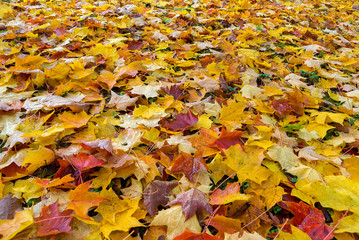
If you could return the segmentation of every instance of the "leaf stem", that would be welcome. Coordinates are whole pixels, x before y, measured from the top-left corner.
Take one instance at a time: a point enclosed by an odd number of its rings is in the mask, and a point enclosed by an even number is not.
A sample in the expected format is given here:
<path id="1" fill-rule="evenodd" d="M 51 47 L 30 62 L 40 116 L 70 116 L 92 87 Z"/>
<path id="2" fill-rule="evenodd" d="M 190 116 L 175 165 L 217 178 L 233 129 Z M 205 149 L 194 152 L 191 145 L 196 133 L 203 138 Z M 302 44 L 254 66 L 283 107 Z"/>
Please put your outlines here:
<path id="1" fill-rule="evenodd" d="M 326 236 L 323 240 L 327 240 L 328 237 L 329 239 L 329 237 L 334 231 L 338 226 L 344 218 L 345 217 L 346 217 L 349 211 L 349 210 L 348 208 L 342 217 L 341 217 L 337 223 L 332 229 Z"/>
<path id="2" fill-rule="evenodd" d="M 284 227 L 287 223 L 289 219 L 287 218 L 283 225 L 282 226 L 279 230 L 277 234 L 273 240 L 275 240 L 279 235 L 283 229 Z"/>
<path id="3" fill-rule="evenodd" d="M 220 204 L 213 212 L 213 213 L 207 222 L 202 232 L 203 235 L 206 231 L 214 216 L 219 209 L 220 208 Z"/>

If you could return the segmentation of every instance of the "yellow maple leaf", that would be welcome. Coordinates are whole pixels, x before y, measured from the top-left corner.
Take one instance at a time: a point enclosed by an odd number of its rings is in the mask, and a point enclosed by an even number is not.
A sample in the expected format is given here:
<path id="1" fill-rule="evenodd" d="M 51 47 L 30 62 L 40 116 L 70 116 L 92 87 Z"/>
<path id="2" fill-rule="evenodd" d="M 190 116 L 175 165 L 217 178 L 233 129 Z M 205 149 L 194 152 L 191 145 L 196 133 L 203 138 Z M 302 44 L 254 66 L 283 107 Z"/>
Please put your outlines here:
<path id="1" fill-rule="evenodd" d="M 222 108 L 218 122 L 224 125 L 228 131 L 231 131 L 241 125 L 243 117 L 243 112 L 246 106 L 246 103 L 242 102 L 236 103 L 238 102 L 232 101 L 226 106 L 222 107 Z"/>
<path id="2" fill-rule="evenodd" d="M 29 150 L 27 154 L 22 163 L 22 166 L 26 167 L 28 174 L 30 174 L 36 171 L 37 169 L 41 167 L 49 164 L 54 160 L 55 156 L 54 152 L 48 148 L 42 146 L 39 149 L 35 150 Z"/>
<path id="3" fill-rule="evenodd" d="M 307 234 L 296 227 L 292 225 L 291 226 L 292 234 L 285 232 L 281 231 L 277 239 L 280 240 L 311 240 L 311 238 Z"/>
<path id="4" fill-rule="evenodd" d="M 187 229 L 191 231 L 192 232 L 197 233 L 201 232 L 201 228 L 197 219 L 196 215 L 194 215 L 190 218 L 187 221 L 182 211 L 182 207 L 179 205 L 175 205 L 170 207 L 170 208 L 165 210 L 161 210 L 158 215 L 157 214 L 151 223 L 150 226 L 167 226 L 167 238 L 170 240 L 174 239 L 174 238 L 182 233 Z"/>
<path id="5" fill-rule="evenodd" d="M 346 232 L 351 233 L 359 233 L 359 224 L 358 226 L 359 218 L 359 213 L 358 215 L 357 213 L 352 215 L 344 217 L 338 226 L 335 232 L 336 233 L 344 233 Z"/>
<path id="6" fill-rule="evenodd" d="M 4 4 L 0 4 L 0 18 L 4 19 L 9 17 L 12 16 L 13 12 L 12 6 L 10 5 Z"/>
<path id="7" fill-rule="evenodd" d="M 117 200 L 118 198 L 116 194 L 112 191 L 108 191 L 104 194 L 108 197 L 110 197 L 109 205 L 105 205 L 98 210 L 99 213 L 104 214 L 105 218 L 101 221 L 101 226 L 100 228 L 106 238 L 108 238 L 110 234 L 114 231 L 129 231 L 131 228 L 136 227 L 143 226 L 142 222 L 141 224 L 135 217 L 131 216 L 136 212 L 140 198 L 136 199 L 132 199 L 126 198 L 123 200 Z M 121 211 L 118 211 L 117 207 L 120 207 Z M 107 219 L 112 220 L 107 222 Z"/>
<path id="8" fill-rule="evenodd" d="M 157 117 L 162 115 L 163 112 L 164 114 L 165 109 L 164 109 L 159 106 L 155 104 L 151 104 L 150 106 L 140 105 L 139 106 L 139 107 L 134 109 L 133 116 L 136 117 L 142 117 L 146 119 L 148 119 L 152 117 Z"/>
<path id="9" fill-rule="evenodd" d="M 124 211 L 130 208 L 128 201 L 120 200 L 118 196 L 116 194 L 112 189 L 106 190 L 108 189 L 103 189 L 100 194 L 103 197 L 109 200 L 110 201 L 107 201 L 101 202 L 96 210 L 96 212 L 100 213 L 102 215 L 103 219 L 114 225 L 116 224 L 115 219 L 115 215 L 120 212 Z"/>
<path id="10" fill-rule="evenodd" d="M 85 183 L 78 185 L 75 189 L 70 191 L 69 194 L 69 198 L 70 202 L 68 204 L 68 208 L 74 210 L 76 215 L 85 220 L 92 220 L 92 218 L 88 216 L 88 209 L 94 206 L 98 206 L 101 202 L 108 200 L 108 199 L 101 196 L 97 193 L 93 192 L 89 192 L 90 182 L 85 182 Z"/>
<path id="11" fill-rule="evenodd" d="M 294 154 L 293 149 L 286 146 L 283 146 L 285 147 L 276 144 L 270 148 L 269 148 L 267 153 L 268 155 L 271 159 L 280 163 L 283 169 L 287 170 L 292 168 L 298 166 L 300 162 L 299 163 L 298 157 Z"/>
<path id="12" fill-rule="evenodd" d="M 300 180 L 296 183 L 296 191 L 292 192 L 292 195 L 295 196 L 301 197 L 301 199 L 306 199 L 311 198 L 315 201 L 319 201 L 322 206 L 332 208 L 339 211 L 344 211 L 349 209 L 350 211 L 355 213 L 359 213 L 359 183 L 343 176 L 332 176 L 334 175 L 324 177 L 325 182 L 315 181 L 311 182 Z M 303 197 L 303 195 L 307 195 L 307 197 Z"/>
<path id="13" fill-rule="evenodd" d="M 253 165 L 251 166 L 257 165 L 257 166 L 261 165 L 262 161 L 265 157 L 263 153 L 265 151 L 262 149 L 248 148 L 245 150 L 241 149 L 243 148 L 238 144 L 237 145 L 233 145 L 231 146 L 227 149 L 225 151 L 227 158 L 226 164 L 232 169 L 236 171 L 240 170 L 243 166 L 248 165 Z"/>
<path id="14" fill-rule="evenodd" d="M 83 112 L 73 114 L 70 112 L 64 112 L 63 114 L 59 115 L 59 119 L 63 122 L 63 126 L 66 128 L 78 128 L 83 126 L 86 125 L 86 124 L 91 117 L 92 116 L 88 115 L 85 111 L 81 111 Z"/>
<path id="15" fill-rule="evenodd" d="M 26 210 L 18 211 L 16 212 L 14 218 L 12 219 L 0 220 L 0 233 L 3 239 L 13 239 L 16 235 L 24 230 L 34 223 L 32 211 L 29 209 L 24 209 Z M 26 235 L 25 238 L 27 237 Z"/>
<path id="16" fill-rule="evenodd" d="M 38 198 L 42 196 L 44 189 L 43 187 L 36 184 L 28 179 L 26 180 L 17 180 L 11 190 L 11 191 L 14 195 L 14 197 L 16 197 L 20 199 L 22 197 L 24 198 L 26 202 L 31 199 L 34 198 Z"/>

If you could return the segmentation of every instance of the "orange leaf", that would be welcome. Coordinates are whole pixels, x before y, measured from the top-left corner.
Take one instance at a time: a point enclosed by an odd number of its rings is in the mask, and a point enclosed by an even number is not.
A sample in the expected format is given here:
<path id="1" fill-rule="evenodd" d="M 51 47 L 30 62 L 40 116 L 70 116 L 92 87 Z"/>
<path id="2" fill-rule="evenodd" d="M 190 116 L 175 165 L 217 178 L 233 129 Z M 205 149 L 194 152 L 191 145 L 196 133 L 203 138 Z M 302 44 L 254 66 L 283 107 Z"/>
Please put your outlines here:
<path id="1" fill-rule="evenodd" d="M 69 112 L 65 112 L 61 115 L 59 116 L 60 120 L 64 123 L 64 127 L 67 128 L 78 128 L 83 126 L 86 125 L 86 124 L 91 117 L 92 116 L 87 115 L 87 113 L 83 111 L 82 112 L 73 114 Z"/>
<path id="2" fill-rule="evenodd" d="M 67 186 L 65 187 L 70 186 L 68 187 L 74 186 L 68 182 L 70 182 L 74 180 L 75 179 L 70 176 L 71 175 L 67 175 L 61 178 L 54 178 L 53 180 L 36 178 L 36 179 L 35 183 L 40 185 L 45 188 L 58 187 L 62 187 Z"/>
<path id="3" fill-rule="evenodd" d="M 205 171 L 209 170 L 203 158 L 199 157 L 194 157 L 191 155 L 187 153 L 182 152 L 176 159 L 172 167 L 171 173 L 182 172 L 183 172 L 188 179 L 192 181 L 194 181 L 194 176 L 201 170 Z"/>
<path id="4" fill-rule="evenodd" d="M 214 236 L 212 236 L 206 233 L 194 233 L 186 229 L 187 230 L 180 235 L 173 239 L 176 240 L 219 240 L 219 238 Z"/>
<path id="5" fill-rule="evenodd" d="M 211 146 L 210 143 L 215 141 L 217 137 L 217 133 L 212 130 L 208 130 L 204 128 L 201 128 L 198 135 L 194 135 L 193 137 L 186 139 L 191 142 L 193 146 L 198 150 L 196 151 L 202 152 L 202 156 L 205 157 L 212 155 L 213 155 L 219 152 L 218 148 L 214 147 Z"/>
<path id="6" fill-rule="evenodd" d="M 88 215 L 88 209 L 92 207 L 97 206 L 102 202 L 110 199 L 108 199 L 100 196 L 99 193 L 89 192 L 90 182 L 91 181 L 89 181 L 82 184 L 78 185 L 75 189 L 70 191 L 69 195 L 69 199 L 72 201 L 68 203 L 68 208 L 74 210 L 76 215 L 82 218 L 87 219 L 91 219 Z"/>
<path id="7" fill-rule="evenodd" d="M 56 202 L 48 206 L 44 205 L 41 212 L 39 217 L 37 219 L 36 217 L 37 237 L 41 237 L 58 234 L 65 232 L 70 232 L 71 230 L 71 226 L 69 225 L 73 217 L 71 214 L 72 212 L 73 211 L 68 209 L 62 212 L 59 212 L 58 206 L 58 202 L 56 200 Z"/>
<path id="8" fill-rule="evenodd" d="M 241 228 L 242 222 L 239 220 L 231 218 L 228 218 L 224 216 L 217 215 L 213 217 L 209 223 L 209 225 L 210 225 L 216 228 L 218 231 L 232 234 L 237 232 L 241 230 Z M 207 223 L 205 224 L 208 224 L 208 220 Z"/>
<path id="9" fill-rule="evenodd" d="M 213 205 L 219 205 L 226 204 L 232 202 L 236 200 L 248 200 L 249 198 L 248 196 L 239 193 L 240 189 L 240 187 L 238 183 L 229 183 L 224 190 L 218 189 L 215 190 L 210 197 L 210 204 Z"/>
<path id="10" fill-rule="evenodd" d="M 216 139 L 213 143 L 209 144 L 212 146 L 216 146 L 221 149 L 228 149 L 231 145 L 241 144 L 242 147 L 242 145 L 240 139 L 241 135 L 245 134 L 243 133 L 245 132 L 239 131 L 229 132 L 223 127 L 220 135 L 218 139 Z"/>

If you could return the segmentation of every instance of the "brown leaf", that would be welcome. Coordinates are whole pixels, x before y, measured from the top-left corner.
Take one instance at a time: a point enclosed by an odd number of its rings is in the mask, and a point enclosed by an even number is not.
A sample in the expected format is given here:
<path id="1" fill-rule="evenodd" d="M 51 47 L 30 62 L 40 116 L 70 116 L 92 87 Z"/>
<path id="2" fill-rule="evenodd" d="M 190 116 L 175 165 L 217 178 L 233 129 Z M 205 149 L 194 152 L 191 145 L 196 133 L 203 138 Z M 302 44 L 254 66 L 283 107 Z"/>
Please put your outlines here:
<path id="1" fill-rule="evenodd" d="M 195 188 L 192 189 L 184 193 L 179 194 L 175 197 L 177 198 L 168 204 L 169 205 L 181 204 L 183 213 L 185 214 L 186 220 L 193 216 L 194 214 L 199 212 L 200 209 L 206 211 L 210 214 L 214 213 L 213 212 L 212 209 L 209 204 L 204 193 L 199 190 Z"/>
<path id="2" fill-rule="evenodd" d="M 118 110 L 123 111 L 127 109 L 127 107 L 134 106 L 136 102 L 138 99 L 138 97 L 132 97 L 132 98 L 126 94 L 122 95 L 119 95 L 112 91 L 111 92 L 111 98 L 109 102 L 108 101 L 107 106 L 112 108 L 114 107 Z"/>
<path id="3" fill-rule="evenodd" d="M 171 182 L 161 181 L 155 180 L 146 187 L 143 193 L 144 199 L 144 205 L 151 216 L 154 216 L 157 212 L 157 207 L 165 204 L 169 202 L 168 196 L 172 194 L 171 191 L 174 187 L 178 185 L 179 184 L 175 182 Z"/>
<path id="4" fill-rule="evenodd" d="M 192 181 L 194 181 L 194 176 L 196 176 L 197 175 L 199 171 L 207 171 L 208 167 L 202 157 L 195 157 L 190 154 L 189 154 L 182 152 L 181 154 L 177 156 L 173 165 L 172 166 L 171 173 L 182 172 L 183 172 L 188 179 Z"/>
<path id="5" fill-rule="evenodd" d="M 182 130 L 183 130 L 188 127 L 190 127 L 197 123 L 198 121 L 198 116 L 193 114 L 191 111 L 186 112 L 188 113 L 182 113 L 175 116 L 176 120 L 172 122 L 167 123 L 166 126 L 168 128 L 175 131 Z"/>
<path id="6" fill-rule="evenodd" d="M 36 220 L 37 236 L 41 237 L 58 234 L 64 232 L 70 232 L 71 230 L 71 226 L 69 225 L 73 217 L 72 215 L 73 211 L 69 209 L 66 210 L 62 212 L 59 212 L 58 206 L 58 202 L 56 200 L 56 202 L 48 206 L 44 205 L 39 217 L 34 220 Z"/>
<path id="7" fill-rule="evenodd" d="M 22 202 L 21 200 L 17 198 L 13 198 L 13 194 L 9 194 L 1 199 L 0 202 L 0 219 L 13 219 L 16 211 L 18 211 L 22 210 Z"/>

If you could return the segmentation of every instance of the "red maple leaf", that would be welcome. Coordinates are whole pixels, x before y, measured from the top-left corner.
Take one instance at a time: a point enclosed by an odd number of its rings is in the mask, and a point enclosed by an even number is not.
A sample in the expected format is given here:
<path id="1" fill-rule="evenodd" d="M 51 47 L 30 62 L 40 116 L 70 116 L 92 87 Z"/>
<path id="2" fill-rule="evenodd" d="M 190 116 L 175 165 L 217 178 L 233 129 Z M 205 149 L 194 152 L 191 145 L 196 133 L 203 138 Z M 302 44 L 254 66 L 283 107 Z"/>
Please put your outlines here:
<path id="1" fill-rule="evenodd" d="M 241 131 L 228 132 L 225 128 L 222 128 L 221 134 L 220 134 L 219 138 L 214 141 L 209 145 L 212 146 L 216 146 L 221 149 L 227 149 L 231 146 L 234 145 L 239 144 L 243 145 L 241 143 L 240 137 L 245 133 Z"/>
<path id="2" fill-rule="evenodd" d="M 310 206 L 302 202 L 297 203 L 293 202 L 281 202 L 279 206 L 293 213 L 294 217 L 291 220 L 291 224 L 297 227 L 301 230 L 306 233 L 314 240 L 321 240 L 325 238 L 331 230 L 331 228 L 325 224 L 325 218 L 322 211 L 312 206 Z M 327 238 L 329 239 L 334 238 L 333 233 Z M 287 228 L 286 231 L 290 231 Z"/>
<path id="3" fill-rule="evenodd" d="M 180 235 L 173 239 L 176 240 L 219 240 L 219 238 L 214 236 L 212 236 L 206 233 L 196 233 L 190 232 L 187 228 L 185 232 L 184 232 Z"/>
<path id="4" fill-rule="evenodd" d="M 73 170 L 75 169 L 71 166 L 70 162 L 62 159 L 58 159 L 57 161 L 59 165 L 59 168 L 55 174 L 53 178 L 61 178 L 69 174 L 71 174 L 72 177 L 77 178 L 79 174 L 79 171 L 77 170 Z M 77 173 L 75 172 L 77 171 Z"/>
<path id="5" fill-rule="evenodd" d="M 182 152 L 180 155 L 178 155 L 172 167 L 171 173 L 182 172 L 183 172 L 188 179 L 192 181 L 194 181 L 194 177 L 200 170 L 207 171 L 208 167 L 202 157 L 195 157 L 190 154 Z"/>
<path id="6" fill-rule="evenodd" d="M 142 42 L 140 42 L 136 40 L 131 40 L 133 41 L 128 42 L 128 49 L 131 50 L 137 50 L 141 49 L 141 47 L 145 44 Z"/>
<path id="7" fill-rule="evenodd" d="M 69 209 L 59 213 L 58 206 L 57 200 L 56 202 L 48 206 L 44 205 L 41 212 L 39 217 L 35 219 L 36 221 L 35 222 L 37 230 L 37 236 L 40 237 L 46 236 L 53 235 L 65 232 L 70 232 L 71 228 L 70 223 L 73 217 L 72 215 L 73 211 Z"/>
<path id="8" fill-rule="evenodd" d="M 102 160 L 97 159 L 94 155 L 89 155 L 85 153 L 79 153 L 79 154 L 75 156 L 75 155 L 70 158 L 71 163 L 80 171 L 82 172 L 98 166 L 100 166 L 105 162 Z"/>
<path id="9" fill-rule="evenodd" d="M 272 101 L 270 105 L 273 109 L 277 111 L 278 114 L 282 117 L 287 115 L 291 113 L 292 112 L 298 115 L 303 115 L 304 113 L 304 107 L 307 106 L 312 106 L 313 104 L 309 98 L 301 93 L 301 91 L 296 88 L 295 88 L 293 92 L 287 94 L 288 99 L 281 99 Z"/>
<path id="10" fill-rule="evenodd" d="M 184 96 L 182 90 L 177 86 L 179 85 L 173 85 L 169 88 L 170 87 L 162 88 L 163 91 L 169 95 L 173 96 L 175 100 L 179 100 L 183 98 Z"/>
<path id="11" fill-rule="evenodd" d="M 174 131 L 180 130 L 184 130 L 185 128 L 190 127 L 197 123 L 198 121 L 198 116 L 193 114 L 191 111 L 186 112 L 188 113 L 182 113 L 175 116 L 176 120 L 166 124 L 166 127 Z"/>
<path id="12" fill-rule="evenodd" d="M 210 197 L 210 204 L 213 205 L 218 205 L 223 204 L 222 201 L 223 203 L 226 199 L 226 198 L 231 196 L 236 195 L 240 192 L 240 185 L 237 183 L 229 183 L 224 190 L 222 190 L 218 188 L 213 192 L 212 193 Z"/>
<path id="13" fill-rule="evenodd" d="M 278 100 L 274 100 L 270 105 L 281 117 L 285 116 L 289 114 L 294 110 L 290 105 L 288 101 L 289 100 L 284 99 L 280 99 Z"/>
<path id="14" fill-rule="evenodd" d="M 157 208 L 158 206 L 166 204 L 169 200 L 168 196 L 170 196 L 173 188 L 179 184 L 175 182 L 171 182 L 161 181 L 155 180 L 146 187 L 143 193 L 144 199 L 144 205 L 151 216 L 154 216 L 157 212 Z"/>
<path id="15" fill-rule="evenodd" d="M 214 213 L 213 212 L 211 207 L 208 202 L 204 193 L 199 190 L 195 188 L 193 188 L 188 191 L 177 195 L 175 200 L 167 204 L 170 205 L 181 204 L 182 206 L 182 210 L 187 220 L 202 209 L 202 210 L 206 211 L 210 214 Z"/>

